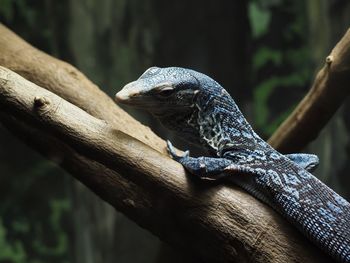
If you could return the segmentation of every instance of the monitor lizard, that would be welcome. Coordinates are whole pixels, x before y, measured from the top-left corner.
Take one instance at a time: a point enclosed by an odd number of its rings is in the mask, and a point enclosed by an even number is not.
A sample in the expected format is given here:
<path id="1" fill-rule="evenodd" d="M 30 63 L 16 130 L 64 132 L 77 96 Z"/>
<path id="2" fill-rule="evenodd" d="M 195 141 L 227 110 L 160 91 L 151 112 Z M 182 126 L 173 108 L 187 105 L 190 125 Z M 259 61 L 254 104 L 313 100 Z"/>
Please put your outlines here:
<path id="1" fill-rule="evenodd" d="M 157 118 L 166 127 L 174 131 L 182 138 L 190 142 L 201 146 L 207 150 L 209 156 L 191 157 L 188 150 L 182 155 L 177 155 L 170 141 L 167 142 L 168 151 L 172 158 L 179 162 L 192 174 L 204 179 L 216 180 L 223 177 L 227 177 L 254 196 L 266 203 L 281 214 L 313 242 L 339 262 L 350 262 L 350 204 L 343 198 L 310 173 L 318 165 L 318 156 L 310 154 L 281 154 L 256 134 L 239 109 L 235 102 L 225 89 L 214 80 L 203 74 L 190 69 L 175 67 L 162 68 L 152 67 L 147 70 L 135 81 L 128 84 L 116 94 L 116 101 L 130 106 L 147 110 Z"/>

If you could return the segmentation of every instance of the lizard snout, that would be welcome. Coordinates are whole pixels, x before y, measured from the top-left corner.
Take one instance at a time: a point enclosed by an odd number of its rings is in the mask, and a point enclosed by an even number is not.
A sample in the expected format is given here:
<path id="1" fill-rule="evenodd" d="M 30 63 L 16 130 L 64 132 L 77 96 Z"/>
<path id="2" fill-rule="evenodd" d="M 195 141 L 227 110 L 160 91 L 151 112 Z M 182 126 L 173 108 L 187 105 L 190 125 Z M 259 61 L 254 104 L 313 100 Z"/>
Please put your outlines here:
<path id="1" fill-rule="evenodd" d="M 139 88 L 137 88 L 137 86 L 135 82 L 131 82 L 123 87 L 117 94 L 116 92 L 115 99 L 116 101 L 122 103 L 127 103 L 133 97 L 137 96 L 140 92 Z"/>
<path id="2" fill-rule="evenodd" d="M 128 100 L 129 100 L 129 95 L 123 90 L 119 91 L 117 94 L 116 92 L 115 99 L 118 102 L 124 102 Z"/>

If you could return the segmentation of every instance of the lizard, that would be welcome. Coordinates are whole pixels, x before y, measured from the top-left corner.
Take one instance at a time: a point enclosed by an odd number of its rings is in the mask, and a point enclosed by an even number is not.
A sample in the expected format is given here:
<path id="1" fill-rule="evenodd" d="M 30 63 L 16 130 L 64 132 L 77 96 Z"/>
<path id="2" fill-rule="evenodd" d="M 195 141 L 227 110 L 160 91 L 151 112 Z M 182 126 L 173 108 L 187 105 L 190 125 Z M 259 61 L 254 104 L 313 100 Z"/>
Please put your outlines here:
<path id="1" fill-rule="evenodd" d="M 173 131 L 184 140 L 202 147 L 207 152 L 209 156 L 191 157 L 188 150 L 182 155 L 177 154 L 171 142 L 167 140 L 167 149 L 172 158 L 183 165 L 188 172 L 203 179 L 216 180 L 225 177 L 244 189 L 249 193 L 267 204 L 282 215 L 315 244 L 339 262 L 350 262 L 350 204 L 343 198 L 310 173 L 317 165 L 319 161 L 317 155 L 307 154 L 281 154 L 255 133 L 228 92 L 217 82 L 208 76 L 190 69 L 175 67 L 150 67 L 138 79 L 124 86 L 115 96 L 117 102 L 148 111 L 157 118 L 167 128 Z"/>

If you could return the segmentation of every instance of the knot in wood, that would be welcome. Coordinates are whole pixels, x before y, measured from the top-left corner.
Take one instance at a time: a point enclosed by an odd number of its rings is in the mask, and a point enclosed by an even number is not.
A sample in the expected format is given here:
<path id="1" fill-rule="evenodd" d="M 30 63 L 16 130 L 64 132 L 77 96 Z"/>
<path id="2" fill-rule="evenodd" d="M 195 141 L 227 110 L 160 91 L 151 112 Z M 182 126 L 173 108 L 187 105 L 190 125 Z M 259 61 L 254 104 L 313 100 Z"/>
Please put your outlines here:
<path id="1" fill-rule="evenodd" d="M 42 108 L 49 105 L 51 103 L 49 99 L 45 97 L 40 97 L 38 96 L 34 98 L 34 103 L 35 107 Z"/>
<path id="2" fill-rule="evenodd" d="M 326 61 L 327 65 L 330 65 L 333 61 L 333 57 L 334 56 L 330 55 L 326 57 Z"/>

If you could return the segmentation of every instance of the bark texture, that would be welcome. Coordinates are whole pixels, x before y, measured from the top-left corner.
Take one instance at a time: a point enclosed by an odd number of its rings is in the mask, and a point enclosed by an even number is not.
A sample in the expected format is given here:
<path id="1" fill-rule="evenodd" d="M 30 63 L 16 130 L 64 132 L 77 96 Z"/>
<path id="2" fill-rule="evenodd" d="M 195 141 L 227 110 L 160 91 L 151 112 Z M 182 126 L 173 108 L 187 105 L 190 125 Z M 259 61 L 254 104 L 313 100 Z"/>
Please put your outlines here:
<path id="1" fill-rule="evenodd" d="M 73 66 L 63 61 L 57 59 L 33 47 L 0 23 L 0 65 L 4 66 L 16 72 L 28 80 L 53 92 L 68 101 L 84 110 L 93 116 L 106 121 L 120 130 L 146 143 L 157 150 L 165 153 L 165 142 L 156 135 L 151 132 L 149 128 L 141 124 L 120 108 L 115 105 L 114 101 L 95 85 Z"/>
<path id="2" fill-rule="evenodd" d="M 196 256 L 199 261 L 214 262 L 332 262 L 329 258 L 316 248 L 277 213 L 248 194 L 233 185 L 223 184 L 211 184 L 193 179 L 186 174 L 182 166 L 165 155 L 165 143 L 150 131 L 117 107 L 112 100 L 74 68 L 68 64 L 53 58 L 33 48 L 3 26 L 0 26 L 0 65 L 6 66 L 0 68 L 0 121 L 11 131 L 45 156 L 52 159 L 106 201 L 125 214 L 140 225 L 152 232 L 163 240 Z"/>
<path id="3" fill-rule="evenodd" d="M 289 117 L 281 125 L 269 140 L 269 143 L 278 150 L 285 153 L 299 151 L 318 136 L 320 132 L 350 93 L 349 85 L 350 81 L 350 28 L 325 60 L 325 64 L 321 70 L 317 74 L 311 89 Z"/>

